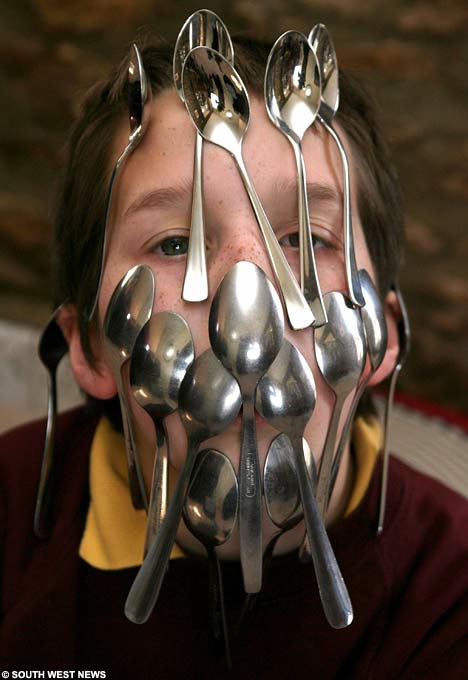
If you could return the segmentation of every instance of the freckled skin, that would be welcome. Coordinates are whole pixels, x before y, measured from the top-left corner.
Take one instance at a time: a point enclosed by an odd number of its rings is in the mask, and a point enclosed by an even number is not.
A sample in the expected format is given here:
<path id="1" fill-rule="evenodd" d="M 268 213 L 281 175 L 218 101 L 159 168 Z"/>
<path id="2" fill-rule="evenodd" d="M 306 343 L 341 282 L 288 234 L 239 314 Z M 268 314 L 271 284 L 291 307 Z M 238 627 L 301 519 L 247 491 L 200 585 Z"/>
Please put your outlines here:
<path id="1" fill-rule="evenodd" d="M 150 126 L 141 144 L 128 160 L 119 179 L 113 213 L 110 246 L 99 305 L 102 319 L 113 289 L 126 271 L 137 264 L 146 263 L 154 269 L 156 280 L 155 311 L 170 310 L 180 313 L 187 321 L 193 334 L 197 355 L 209 346 L 207 323 L 211 300 L 222 278 L 237 261 L 248 260 L 257 263 L 274 283 L 273 276 L 261 235 L 238 172 L 230 155 L 215 145 L 204 143 L 204 194 L 210 299 L 201 303 L 187 303 L 180 299 L 185 266 L 185 256 L 168 257 L 154 250 L 159 240 L 174 234 L 188 235 L 191 207 L 190 197 L 180 204 L 165 210 L 146 211 L 127 219 L 124 213 L 141 193 L 183 182 L 191 183 L 195 133 L 184 107 L 174 92 L 164 92 L 154 100 Z M 297 195 L 286 196 L 277 190 L 277 180 L 296 179 L 294 156 L 289 143 L 269 121 L 262 102 L 252 97 L 252 120 L 243 146 L 245 163 L 279 240 L 296 231 Z M 339 202 L 337 206 L 317 216 L 314 205 L 309 205 L 313 232 L 326 241 L 334 239 L 334 246 L 315 250 L 323 294 L 331 289 L 346 291 L 343 254 L 339 247 L 342 237 L 342 211 Z M 333 402 L 333 395 L 320 376 L 314 357 L 311 329 L 295 332 L 286 327 L 284 335 L 301 350 L 311 365 L 317 385 L 317 406 L 304 434 L 317 458 L 322 449 Z M 342 186 L 341 162 L 335 146 L 326 134 L 308 131 L 304 138 L 303 148 L 308 180 L 325 184 L 340 194 Z M 133 408 L 140 427 L 140 449 L 146 485 L 150 486 L 154 448 L 154 429 L 149 417 L 133 402 Z M 184 461 L 186 440 L 178 415 L 174 413 L 166 421 L 171 447 L 171 484 L 175 483 L 176 476 Z M 217 448 L 230 456 L 237 468 L 239 458 L 240 426 L 238 421 L 228 431 L 203 444 Z M 351 478 L 349 455 L 347 451 L 330 508 L 331 521 L 342 511 Z M 364 267 L 374 276 L 358 215 L 354 213 L 355 246 L 358 268 Z M 257 432 L 261 468 L 272 439 L 277 433 L 265 423 Z M 303 529 L 299 527 L 284 536 L 278 547 L 280 551 L 290 550 L 301 542 Z M 196 551 L 200 546 L 181 524 L 178 539 Z M 229 559 L 238 555 L 238 544 L 234 539 L 219 550 L 221 555 Z M 285 253 L 298 276 L 299 262 L 297 249 L 285 245 Z M 125 144 L 127 132 L 124 126 L 114 143 L 116 158 Z M 274 529 L 266 519 L 265 543 Z"/>

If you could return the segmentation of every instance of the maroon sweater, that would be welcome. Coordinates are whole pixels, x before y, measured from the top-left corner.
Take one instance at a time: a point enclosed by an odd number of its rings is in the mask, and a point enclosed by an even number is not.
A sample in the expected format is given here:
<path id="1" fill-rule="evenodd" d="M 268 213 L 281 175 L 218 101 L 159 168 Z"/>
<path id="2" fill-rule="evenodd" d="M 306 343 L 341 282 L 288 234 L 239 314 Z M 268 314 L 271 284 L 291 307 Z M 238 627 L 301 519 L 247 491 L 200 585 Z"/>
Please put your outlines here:
<path id="1" fill-rule="evenodd" d="M 324 618 L 311 565 L 300 565 L 295 555 L 275 558 L 254 612 L 237 631 L 236 624 L 244 599 L 239 564 L 223 564 L 227 613 L 231 632 L 232 672 L 226 672 L 223 658 L 214 650 L 207 615 L 207 570 L 204 560 L 189 559 L 172 562 L 154 612 L 148 622 L 140 627 L 127 621 L 122 610 L 137 569 L 108 572 L 94 569 L 80 560 L 78 553 L 88 502 L 88 466 L 90 445 L 96 424 L 79 409 L 60 418 L 56 449 L 62 462 L 56 497 L 56 522 L 50 540 L 41 543 L 33 537 L 32 522 L 44 435 L 44 422 L 24 426 L 0 438 L 0 539 L 2 561 L 1 590 L 0 668 L 9 670 L 32 669 L 104 670 L 109 679 L 212 678 L 272 679 L 289 677 L 391 680 L 395 678 L 468 679 L 468 503 L 458 495 L 395 460 L 391 461 L 386 526 L 383 537 L 375 538 L 378 491 L 378 470 L 360 507 L 329 533 L 353 603 L 355 620 L 347 630 L 332 630 Z"/>

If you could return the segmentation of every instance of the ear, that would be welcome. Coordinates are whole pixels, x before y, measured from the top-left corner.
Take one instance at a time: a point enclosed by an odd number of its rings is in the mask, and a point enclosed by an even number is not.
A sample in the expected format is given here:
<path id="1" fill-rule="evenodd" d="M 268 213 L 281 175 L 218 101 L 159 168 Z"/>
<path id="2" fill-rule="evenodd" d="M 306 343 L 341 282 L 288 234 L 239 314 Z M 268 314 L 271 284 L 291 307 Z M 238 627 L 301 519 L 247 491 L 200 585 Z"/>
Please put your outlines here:
<path id="1" fill-rule="evenodd" d="M 370 379 L 368 385 L 375 386 L 387 378 L 395 367 L 398 357 L 399 349 L 398 322 L 402 315 L 396 294 L 391 290 L 385 298 L 384 305 L 388 336 L 386 353 L 380 366 Z"/>
<path id="2" fill-rule="evenodd" d="M 68 343 L 70 363 L 75 378 L 79 386 L 88 394 L 99 399 L 109 399 L 117 394 L 117 385 L 109 363 L 105 360 L 103 346 L 95 327 L 90 327 L 90 336 L 91 348 L 96 361 L 94 366 L 90 365 L 83 351 L 80 335 L 77 310 L 75 305 L 69 304 L 62 307 L 57 315 L 56 321 Z"/>

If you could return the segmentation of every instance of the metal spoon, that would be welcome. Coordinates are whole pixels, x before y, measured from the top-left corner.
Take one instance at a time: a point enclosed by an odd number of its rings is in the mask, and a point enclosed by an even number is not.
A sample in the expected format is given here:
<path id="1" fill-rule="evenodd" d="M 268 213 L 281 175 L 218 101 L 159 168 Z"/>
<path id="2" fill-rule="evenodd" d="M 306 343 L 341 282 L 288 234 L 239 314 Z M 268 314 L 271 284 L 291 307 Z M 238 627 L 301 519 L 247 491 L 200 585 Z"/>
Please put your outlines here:
<path id="1" fill-rule="evenodd" d="M 183 88 L 186 107 L 195 125 L 205 139 L 218 145 L 230 152 L 236 162 L 265 242 L 270 262 L 282 294 L 290 323 L 293 329 L 309 327 L 314 320 L 312 312 L 301 291 L 275 235 L 249 177 L 242 156 L 242 141 L 249 125 L 250 113 L 250 104 L 246 89 L 239 75 L 228 61 L 215 51 L 204 47 L 198 47 L 191 51 L 185 62 L 183 72 Z"/>
<path id="2" fill-rule="evenodd" d="M 265 102 L 269 117 L 290 142 L 294 151 L 297 169 L 298 185 L 298 204 L 301 274 L 301 288 L 315 316 L 314 326 L 320 326 L 327 322 L 316 267 L 310 224 L 306 184 L 306 174 L 302 149 L 302 140 L 305 133 L 314 122 L 320 106 L 320 73 L 315 55 L 306 38 L 302 33 L 295 31 L 288 31 L 278 38 L 271 51 L 267 63 L 265 79 Z"/>
<path id="3" fill-rule="evenodd" d="M 111 211 L 113 191 L 119 173 L 126 160 L 142 140 L 148 126 L 150 118 L 152 96 L 151 87 L 148 83 L 138 48 L 133 43 L 128 69 L 128 113 L 130 132 L 127 144 L 114 166 L 107 190 L 105 219 L 99 246 L 100 268 L 98 281 L 94 299 L 88 314 L 88 320 L 91 321 L 95 313 L 101 289 L 108 247 L 107 229 Z"/>
<path id="4" fill-rule="evenodd" d="M 227 369 L 237 380 L 242 396 L 242 436 L 239 468 L 240 496 L 239 522 L 241 563 L 245 592 L 257 592 L 261 589 L 262 573 L 262 504 L 261 481 L 256 438 L 254 408 L 256 387 L 260 379 L 272 363 L 281 347 L 283 335 L 283 318 L 280 300 L 273 286 L 259 267 L 251 262 L 238 262 L 226 275 L 220 284 L 212 303 L 209 320 L 209 335 L 213 351 Z"/>
<path id="5" fill-rule="evenodd" d="M 191 226 L 182 296 L 185 301 L 200 301 L 208 298 L 208 279 L 206 265 L 202 181 L 202 146 L 203 138 L 197 129 L 194 160 Z M 180 98 L 184 102 L 184 94 L 182 88 L 182 71 L 185 58 L 194 47 L 205 46 L 215 49 L 226 58 L 229 62 L 233 63 L 234 53 L 232 42 L 226 27 L 220 18 L 212 11 L 205 9 L 193 13 L 186 21 L 182 27 L 177 38 L 174 51 L 173 66 L 173 77 L 176 90 Z"/>
<path id="6" fill-rule="evenodd" d="M 383 532 L 385 516 L 386 499 L 388 480 L 388 465 L 389 461 L 388 438 L 393 407 L 395 388 L 399 374 L 405 362 L 410 349 L 411 337 L 409 318 L 403 296 L 398 286 L 395 283 L 392 287 L 397 297 L 401 314 L 397 327 L 398 331 L 399 349 L 397 361 L 391 375 L 386 404 L 384 424 L 383 447 L 383 456 L 379 511 L 377 534 L 378 536 Z"/>
<path id="7" fill-rule="evenodd" d="M 143 327 L 136 340 L 133 351 L 130 368 L 130 382 L 134 397 L 140 406 L 147 412 L 154 422 L 156 437 L 156 446 L 149 506 L 145 547 L 146 552 L 160 526 L 166 512 L 168 492 L 168 464 L 169 456 L 167 436 L 164 419 L 177 409 L 180 387 L 188 368 L 194 359 L 194 346 L 190 330 L 185 320 L 178 314 L 171 312 L 160 312 L 153 315 Z"/>
<path id="8" fill-rule="evenodd" d="M 199 453 L 187 493 L 183 513 L 184 520 L 189 530 L 204 546 L 207 552 L 210 572 L 209 612 L 212 618 L 212 625 L 215 638 L 219 638 L 222 630 L 224 641 L 226 661 L 229 668 L 231 667 L 229 643 L 224 604 L 222 574 L 216 548 L 226 542 L 231 535 L 237 519 L 238 501 L 238 481 L 232 464 L 228 457 L 215 449 L 208 449 Z"/>
<path id="9" fill-rule="evenodd" d="M 103 325 L 103 336 L 105 351 L 116 379 L 121 410 L 131 496 L 135 508 L 140 509 L 147 506 L 145 489 L 135 444 L 133 418 L 128 396 L 129 389 L 128 372 L 128 365 L 137 336 L 151 315 L 154 300 L 155 288 L 153 271 L 145 265 L 138 265 L 127 272 L 116 287 L 108 304 Z"/>
<path id="10" fill-rule="evenodd" d="M 367 352 L 370 362 L 371 370 L 358 386 L 345 422 L 333 462 L 331 476 L 331 495 L 335 483 L 343 453 L 359 402 L 366 387 L 373 374 L 377 371 L 383 360 L 387 346 L 387 329 L 383 304 L 367 271 L 362 269 L 359 273 L 365 304 L 360 310 L 361 317 L 364 325 Z"/>
<path id="11" fill-rule="evenodd" d="M 238 415 L 241 403 L 241 395 L 236 381 L 223 367 L 211 350 L 207 350 L 192 363 L 183 381 L 179 394 L 179 413 L 188 438 L 187 455 L 173 494 L 168 505 L 167 512 L 162 524 L 151 545 L 128 595 L 125 608 L 126 617 L 135 623 L 144 623 L 150 615 L 157 600 L 175 538 L 190 478 L 201 442 L 220 433 L 229 427 Z"/>
<path id="12" fill-rule="evenodd" d="M 353 610 L 346 587 L 327 535 L 315 498 L 313 484 L 305 463 L 302 441 L 304 430 L 314 410 L 316 395 L 315 384 L 311 370 L 305 359 L 296 348 L 287 341 L 284 341 L 281 351 L 259 384 L 257 392 L 257 408 L 263 417 L 274 427 L 288 436 L 291 440 L 305 523 L 320 595 L 326 617 L 332 627 L 341 628 L 349 626 L 353 618 Z"/>
<path id="13" fill-rule="evenodd" d="M 355 256 L 352 222 L 350 179 L 349 165 L 345 148 L 332 124 L 339 105 L 339 89 L 338 66 L 335 48 L 330 34 L 324 24 L 316 24 L 309 34 L 309 41 L 316 55 L 320 70 L 322 87 L 321 102 L 318 117 L 335 142 L 339 150 L 343 167 L 343 179 L 344 247 L 348 292 L 353 305 L 362 307 L 365 303 L 359 279 Z"/>
<path id="14" fill-rule="evenodd" d="M 38 347 L 38 354 L 47 371 L 48 385 L 48 400 L 46 433 L 41 470 L 34 516 L 34 534 L 41 539 L 47 538 L 50 534 L 52 522 L 52 504 L 56 467 L 54 459 L 57 406 L 56 374 L 59 363 L 68 351 L 68 344 L 56 320 L 63 305 L 60 305 L 52 314 L 41 335 Z"/>
<path id="15" fill-rule="evenodd" d="M 339 292 L 330 292 L 323 296 L 329 323 L 315 331 L 315 351 L 318 365 L 323 377 L 336 396 L 321 459 L 317 490 L 317 500 L 323 518 L 328 504 L 331 479 L 331 473 L 338 427 L 342 411 L 346 398 L 359 384 L 365 365 L 365 338 L 363 324 L 358 310 L 348 305 L 345 296 Z"/>

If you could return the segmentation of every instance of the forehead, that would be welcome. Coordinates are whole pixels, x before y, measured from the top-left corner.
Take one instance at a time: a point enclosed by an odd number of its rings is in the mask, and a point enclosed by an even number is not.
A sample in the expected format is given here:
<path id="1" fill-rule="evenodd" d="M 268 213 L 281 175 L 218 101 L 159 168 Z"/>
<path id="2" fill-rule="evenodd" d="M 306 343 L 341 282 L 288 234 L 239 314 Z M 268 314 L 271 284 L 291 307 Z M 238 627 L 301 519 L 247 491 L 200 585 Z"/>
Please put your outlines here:
<path id="1" fill-rule="evenodd" d="M 139 192 L 145 180 L 166 185 L 171 181 L 191 183 L 195 137 L 195 128 L 183 103 L 174 91 L 165 90 L 153 99 L 150 124 L 142 142 L 126 163 L 125 177 L 131 179 L 126 187 L 125 198 L 131 201 L 130 184 Z M 289 183 L 296 177 L 296 167 L 292 148 L 288 140 L 272 123 L 268 117 L 263 101 L 254 95 L 250 100 L 251 108 L 250 123 L 243 140 L 242 153 L 249 172 L 255 176 L 256 187 L 261 195 L 265 184 L 274 182 L 280 192 L 283 183 Z M 302 146 L 308 177 L 313 177 L 314 181 L 332 186 L 339 195 L 342 190 L 342 175 L 341 162 L 336 148 L 329 135 L 323 132 L 320 126 L 314 126 L 305 135 Z M 210 182 L 225 186 L 227 180 L 238 183 L 238 174 L 228 152 L 213 144 L 205 143 L 203 151 L 205 168 Z M 128 126 L 126 120 L 120 127 L 115 139 L 113 157 L 117 159 L 128 140 Z M 351 149 L 348 156 L 352 159 Z"/>

